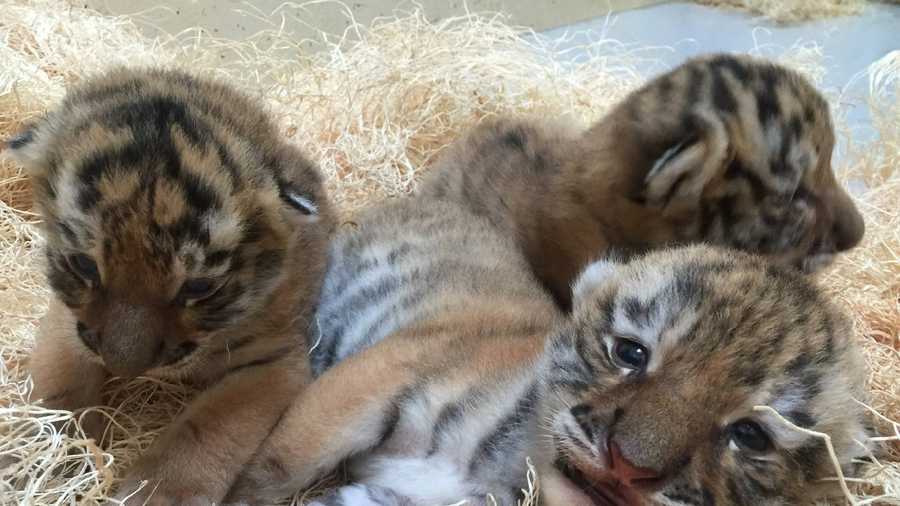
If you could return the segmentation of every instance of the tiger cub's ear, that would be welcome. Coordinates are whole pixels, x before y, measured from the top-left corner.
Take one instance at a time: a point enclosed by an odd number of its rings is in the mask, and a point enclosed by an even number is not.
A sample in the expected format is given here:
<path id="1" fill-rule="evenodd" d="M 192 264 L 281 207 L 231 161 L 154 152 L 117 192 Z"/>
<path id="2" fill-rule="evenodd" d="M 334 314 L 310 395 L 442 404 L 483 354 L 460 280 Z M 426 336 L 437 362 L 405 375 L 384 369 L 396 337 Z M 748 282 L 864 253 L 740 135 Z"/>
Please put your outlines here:
<path id="1" fill-rule="evenodd" d="M 11 138 L 5 140 L 0 143 L 0 152 L 3 158 L 9 158 L 30 170 L 34 170 L 44 166 L 46 157 L 46 146 L 48 135 L 40 130 L 40 124 L 31 124 L 22 129 L 18 134 Z"/>
<path id="2" fill-rule="evenodd" d="M 582 300 L 586 298 L 596 289 L 610 280 L 614 275 L 619 266 L 616 262 L 606 259 L 596 261 L 590 264 L 584 269 L 575 282 L 573 286 L 573 304 L 577 306 Z"/>
<path id="3" fill-rule="evenodd" d="M 302 215 L 307 216 L 313 219 L 317 218 L 319 214 L 319 208 L 314 199 L 314 196 L 306 194 L 300 189 L 289 183 L 282 182 L 279 189 L 281 199 L 287 204 Z"/>
<path id="4" fill-rule="evenodd" d="M 305 157 L 298 149 L 290 145 L 284 145 L 278 152 L 277 184 L 282 202 L 288 206 L 295 216 L 299 216 L 308 221 L 314 221 L 328 213 L 327 199 L 319 173 L 314 163 Z"/>
<path id="5" fill-rule="evenodd" d="M 721 120 L 711 113 L 702 110 L 692 113 L 692 131 L 685 132 L 682 140 L 670 146 L 654 162 L 644 179 L 644 199 L 649 206 L 660 210 L 666 215 L 675 215 L 696 210 L 699 206 L 703 190 L 711 180 L 723 170 L 729 155 L 729 142 L 727 130 Z"/>

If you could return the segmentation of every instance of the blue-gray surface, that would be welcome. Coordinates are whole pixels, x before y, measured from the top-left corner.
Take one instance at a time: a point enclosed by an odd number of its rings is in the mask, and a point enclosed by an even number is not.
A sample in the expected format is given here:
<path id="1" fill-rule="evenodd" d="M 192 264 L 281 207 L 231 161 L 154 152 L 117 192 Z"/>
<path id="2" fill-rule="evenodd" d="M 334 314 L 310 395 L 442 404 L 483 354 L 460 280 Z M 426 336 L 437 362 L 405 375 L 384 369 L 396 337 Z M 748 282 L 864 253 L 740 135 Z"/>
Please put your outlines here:
<path id="1" fill-rule="evenodd" d="M 894 50 L 900 49 L 900 5 L 872 4 L 859 15 L 834 18 L 785 26 L 776 25 L 759 17 L 741 12 L 680 2 L 675 2 L 614 14 L 610 16 L 544 32 L 547 37 L 565 39 L 560 48 L 574 48 L 568 55 L 574 62 L 586 58 L 586 53 L 576 48 L 598 38 L 614 39 L 634 47 L 650 46 L 672 48 L 646 52 L 655 62 L 648 61 L 642 71 L 653 72 L 676 65 L 690 56 L 711 52 L 746 52 L 759 47 L 764 54 L 775 54 L 796 44 L 818 44 L 825 56 L 824 63 L 827 73 L 821 85 L 826 89 L 843 90 L 842 103 L 847 104 L 846 119 L 856 139 L 865 139 L 872 135 L 867 108 L 861 99 L 869 87 L 866 76 L 855 79 L 872 63 Z"/>

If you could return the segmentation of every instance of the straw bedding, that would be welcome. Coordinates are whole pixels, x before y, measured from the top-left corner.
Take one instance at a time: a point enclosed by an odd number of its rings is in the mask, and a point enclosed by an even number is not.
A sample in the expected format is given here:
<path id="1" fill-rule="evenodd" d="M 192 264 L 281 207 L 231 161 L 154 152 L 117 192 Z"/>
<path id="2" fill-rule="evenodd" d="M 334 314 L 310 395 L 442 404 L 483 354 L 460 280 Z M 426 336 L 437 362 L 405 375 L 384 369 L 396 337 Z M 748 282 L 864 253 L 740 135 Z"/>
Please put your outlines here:
<path id="1" fill-rule="evenodd" d="M 841 16 L 846 16 L 860 13 L 867 5 L 879 0 L 694 0 L 698 3 L 712 6 L 732 8 L 750 12 L 780 23 L 790 23 Z M 900 0 L 880 0 L 886 3 L 900 3 Z"/>
<path id="2" fill-rule="evenodd" d="M 149 40 L 129 19 L 107 17 L 55 0 L 27 0 L 5 5 L 0 13 L 0 137 L 6 137 L 61 99 L 66 85 L 114 63 L 173 65 L 224 78 L 264 97 L 286 136 L 309 151 L 326 173 L 331 193 L 348 218 L 363 204 L 410 192 L 436 155 L 459 133 L 487 116 L 509 113 L 566 116 L 586 125 L 641 81 L 635 64 L 650 53 L 601 39 L 587 48 L 591 56 L 585 63 L 565 64 L 553 43 L 506 25 L 503 18 L 468 16 L 430 24 L 418 10 L 363 27 L 351 22 L 347 37 L 321 37 L 321 51 L 310 55 L 277 29 L 241 43 L 220 41 L 196 32 Z M 149 379 L 110 382 L 103 411 L 111 421 L 100 447 L 77 430 L 79 414 L 45 409 L 29 400 L 29 383 L 23 372 L 39 316 L 45 311 L 48 292 L 42 276 L 40 248 L 26 177 L 16 166 L 0 165 L 0 450 L 0 504 L 93 504 L 114 490 L 117 475 L 179 410 L 190 393 L 182 387 Z M 871 368 L 872 413 L 881 432 L 882 453 L 850 487 L 860 501 L 900 504 L 900 425 L 900 385 L 900 175 L 895 169 L 900 163 L 900 51 L 882 61 L 871 73 L 871 103 L 880 137 L 864 147 L 845 138 L 845 177 L 864 180 L 868 188 L 859 198 L 869 229 L 864 243 L 822 278 L 826 287 L 848 307 Z M 785 54 L 786 61 L 800 66 L 814 78 L 822 76 L 816 53 L 808 51 Z M 75 429 L 73 436 L 53 427 L 57 420 Z"/>

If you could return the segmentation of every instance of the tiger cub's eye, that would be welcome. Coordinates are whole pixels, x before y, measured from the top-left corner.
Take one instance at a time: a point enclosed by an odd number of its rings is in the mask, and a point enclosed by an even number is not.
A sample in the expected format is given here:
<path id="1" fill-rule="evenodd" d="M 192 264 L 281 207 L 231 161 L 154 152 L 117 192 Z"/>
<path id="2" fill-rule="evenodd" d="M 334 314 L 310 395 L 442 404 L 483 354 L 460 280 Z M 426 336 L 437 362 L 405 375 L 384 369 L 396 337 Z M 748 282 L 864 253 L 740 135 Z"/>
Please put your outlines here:
<path id="1" fill-rule="evenodd" d="M 767 433 L 761 428 L 759 424 L 751 420 L 743 419 L 731 425 L 729 429 L 731 439 L 739 448 L 758 453 L 763 453 L 770 450 L 774 445 Z"/>
<path id="2" fill-rule="evenodd" d="M 638 371 L 643 370 L 646 366 L 649 360 L 649 351 L 641 344 L 633 340 L 625 338 L 616 338 L 612 348 L 612 354 L 613 360 L 617 366 Z"/>

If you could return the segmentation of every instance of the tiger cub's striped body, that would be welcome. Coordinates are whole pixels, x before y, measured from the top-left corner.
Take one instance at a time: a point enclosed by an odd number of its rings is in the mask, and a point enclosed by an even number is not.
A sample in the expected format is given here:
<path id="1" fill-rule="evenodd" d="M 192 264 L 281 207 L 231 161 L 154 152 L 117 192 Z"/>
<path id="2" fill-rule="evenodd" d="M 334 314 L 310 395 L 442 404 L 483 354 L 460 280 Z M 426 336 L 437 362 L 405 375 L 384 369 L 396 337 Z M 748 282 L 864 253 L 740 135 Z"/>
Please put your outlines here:
<path id="1" fill-rule="evenodd" d="M 602 505 L 787 504 L 816 491 L 818 479 L 830 474 L 827 452 L 817 440 L 788 431 L 752 406 L 769 403 L 798 423 L 831 434 L 848 469 L 851 457 L 864 453 L 852 440 L 863 437 L 862 410 L 850 397 L 862 393 L 862 371 L 840 315 L 800 276 L 748 256 L 700 247 L 655 254 L 629 265 L 596 264 L 585 273 L 576 291 L 574 316 L 568 322 L 532 274 L 514 239 L 463 207 L 419 197 L 374 208 L 358 220 L 358 229 L 342 233 L 334 240 L 317 317 L 319 334 L 310 351 L 316 379 L 293 404 L 233 487 L 225 503 L 263 503 L 305 487 L 347 461 L 352 482 L 316 504 L 357 506 L 451 504 L 464 499 L 483 505 L 490 495 L 499 504 L 513 505 L 525 486 L 527 456 L 537 464 L 545 505 Z M 648 361 L 637 370 L 622 365 L 611 350 L 619 337 L 640 344 Z M 771 437 L 772 447 L 757 454 L 744 450 L 736 427 L 758 427 Z M 759 354 L 760 342 L 772 351 Z"/>
<path id="2" fill-rule="evenodd" d="M 480 497 L 492 492 L 509 504 L 525 471 L 525 415 L 536 403 L 537 384 L 529 366 L 540 353 L 542 337 L 559 316 L 548 295 L 543 293 L 509 240 L 497 234 L 490 224 L 452 206 L 420 202 L 416 207 L 403 203 L 386 206 L 369 216 L 354 233 L 340 235 L 333 244 L 317 317 L 321 337 L 310 354 L 313 371 L 318 376 L 352 356 L 366 361 L 364 350 L 378 345 L 387 337 L 392 346 L 408 347 L 399 363 L 412 374 L 433 380 L 402 387 L 390 401 L 389 422 L 379 421 L 375 429 L 383 440 L 377 449 L 354 463 L 354 474 L 367 483 L 378 484 L 402 496 L 407 494 L 426 504 L 450 503 L 463 497 Z M 368 395 L 365 390 L 350 395 Z"/>
<path id="3" fill-rule="evenodd" d="M 207 504 L 221 501 L 234 476 L 309 377 L 304 335 L 324 273 L 327 242 L 333 225 L 329 204 L 315 166 L 284 141 L 259 105 L 230 87 L 175 71 L 118 69 L 84 81 L 72 89 L 60 106 L 6 145 L 6 151 L 27 168 L 42 217 L 53 302 L 41 326 L 28 368 L 34 380 L 33 399 L 56 409 L 75 409 L 101 404 L 101 388 L 107 377 L 144 375 L 188 381 L 204 388 L 133 466 L 120 488 L 118 498 L 130 497 L 126 504 Z M 100 436 L 99 419 L 87 429 Z"/>
<path id="4" fill-rule="evenodd" d="M 479 125 L 443 153 L 421 188 L 422 193 L 464 205 L 515 236 L 537 276 L 565 308 L 570 306 L 570 287 L 578 273 L 592 260 L 612 249 L 619 254 L 633 254 L 667 245 L 702 241 L 766 255 L 775 261 L 813 271 L 827 265 L 836 254 L 858 244 L 865 228 L 858 210 L 835 178 L 830 162 L 835 140 L 828 103 L 801 74 L 770 62 L 737 55 L 714 55 L 694 58 L 640 87 L 583 133 L 545 120 L 497 119 Z"/>

